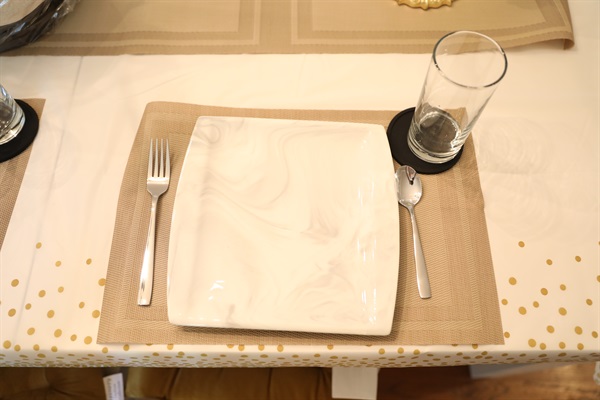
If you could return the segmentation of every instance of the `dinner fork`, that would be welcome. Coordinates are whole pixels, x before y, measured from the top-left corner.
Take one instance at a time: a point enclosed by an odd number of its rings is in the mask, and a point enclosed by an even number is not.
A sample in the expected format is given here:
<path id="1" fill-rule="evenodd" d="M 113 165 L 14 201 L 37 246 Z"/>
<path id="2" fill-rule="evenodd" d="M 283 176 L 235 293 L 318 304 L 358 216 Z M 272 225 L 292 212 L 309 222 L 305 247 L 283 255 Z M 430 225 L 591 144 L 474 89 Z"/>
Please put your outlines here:
<path id="1" fill-rule="evenodd" d="M 151 212 L 147 240 L 144 252 L 139 288 L 138 299 L 138 305 L 149 305 L 151 300 L 152 295 L 154 268 L 154 258 L 155 236 L 156 215 L 158 199 L 168 189 L 170 178 L 170 166 L 169 145 L 168 140 L 164 140 L 166 143 L 166 149 L 162 139 L 160 139 L 160 153 L 159 150 L 159 139 L 151 140 L 150 145 L 147 178 L 147 189 L 152 197 Z"/>

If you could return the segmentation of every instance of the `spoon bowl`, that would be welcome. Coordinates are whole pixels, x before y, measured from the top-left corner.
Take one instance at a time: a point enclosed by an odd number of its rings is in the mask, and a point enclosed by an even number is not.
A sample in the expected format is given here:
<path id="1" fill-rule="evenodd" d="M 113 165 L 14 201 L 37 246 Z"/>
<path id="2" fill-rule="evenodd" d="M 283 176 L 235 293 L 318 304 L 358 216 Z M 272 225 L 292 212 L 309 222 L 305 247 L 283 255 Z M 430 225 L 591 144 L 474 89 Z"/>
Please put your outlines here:
<path id="1" fill-rule="evenodd" d="M 401 166 L 396 172 L 398 202 L 405 207 L 415 206 L 420 200 L 422 196 L 422 184 L 420 178 L 414 169 L 409 166 Z M 398 176 L 402 173 L 402 177 Z"/>

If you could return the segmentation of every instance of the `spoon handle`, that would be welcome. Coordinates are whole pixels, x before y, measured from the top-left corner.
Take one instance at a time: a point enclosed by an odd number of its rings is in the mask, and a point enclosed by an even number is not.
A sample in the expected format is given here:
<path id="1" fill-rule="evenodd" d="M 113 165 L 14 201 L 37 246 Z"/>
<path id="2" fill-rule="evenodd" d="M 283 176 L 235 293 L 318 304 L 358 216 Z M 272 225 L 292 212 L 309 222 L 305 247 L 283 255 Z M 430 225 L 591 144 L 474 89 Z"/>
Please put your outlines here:
<path id="1" fill-rule="evenodd" d="M 431 297 L 431 291 L 425 259 L 423 253 L 419 234 L 413 207 L 409 207 L 409 211 L 411 219 L 412 227 L 414 250 L 416 266 L 416 274 L 419 293 L 421 298 L 426 299 Z"/>

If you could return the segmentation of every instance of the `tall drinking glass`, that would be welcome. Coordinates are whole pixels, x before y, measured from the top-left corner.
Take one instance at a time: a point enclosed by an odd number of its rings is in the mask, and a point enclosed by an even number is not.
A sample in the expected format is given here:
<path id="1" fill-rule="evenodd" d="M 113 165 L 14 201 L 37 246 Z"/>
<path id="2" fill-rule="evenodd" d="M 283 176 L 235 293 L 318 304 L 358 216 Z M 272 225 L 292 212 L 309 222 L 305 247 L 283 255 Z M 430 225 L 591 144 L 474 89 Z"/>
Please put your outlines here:
<path id="1" fill-rule="evenodd" d="M 23 127 L 25 122 L 24 114 L 21 108 L 14 100 L 1 84 L 0 86 L 0 145 L 4 144 L 16 137 Z"/>
<path id="2" fill-rule="evenodd" d="M 492 39 L 480 33 L 468 31 L 459 31 L 448 34 L 440 39 L 435 46 L 420 97 L 415 110 L 408 134 L 408 144 L 411 151 L 418 157 L 426 162 L 439 164 L 452 160 L 461 149 L 482 112 L 507 70 L 507 60 L 504 50 Z"/>

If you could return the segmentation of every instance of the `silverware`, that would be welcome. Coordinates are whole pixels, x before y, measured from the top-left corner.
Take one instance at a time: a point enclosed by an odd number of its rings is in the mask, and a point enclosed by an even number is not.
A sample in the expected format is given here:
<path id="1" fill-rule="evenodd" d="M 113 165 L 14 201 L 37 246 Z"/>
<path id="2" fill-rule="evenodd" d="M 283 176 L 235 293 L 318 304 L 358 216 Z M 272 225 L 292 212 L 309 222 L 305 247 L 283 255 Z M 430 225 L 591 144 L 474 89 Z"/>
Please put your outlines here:
<path id="1" fill-rule="evenodd" d="M 140 281 L 138 297 L 138 305 L 149 305 L 151 301 L 153 284 L 155 235 L 156 217 L 157 205 L 159 197 L 168 189 L 170 177 L 170 166 L 169 145 L 168 140 L 158 139 L 150 141 L 149 160 L 147 178 L 147 190 L 152 196 L 152 200 L 150 220 L 146 245 L 144 252 Z M 159 150 L 159 142 L 160 144 L 160 153 Z"/>
<path id="2" fill-rule="evenodd" d="M 425 259 L 423 253 L 414 211 L 414 207 L 419 201 L 422 195 L 422 187 L 420 178 L 415 170 L 409 166 L 400 166 L 396 172 L 397 190 L 398 202 L 403 206 L 408 209 L 411 218 L 414 248 L 416 267 L 416 274 L 419 293 L 420 297 L 425 299 L 431 297 L 431 291 Z"/>

